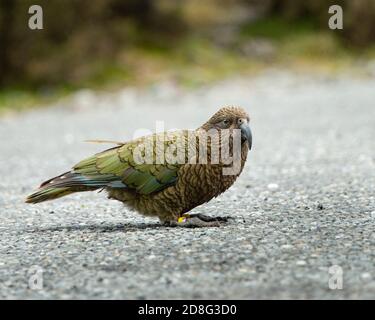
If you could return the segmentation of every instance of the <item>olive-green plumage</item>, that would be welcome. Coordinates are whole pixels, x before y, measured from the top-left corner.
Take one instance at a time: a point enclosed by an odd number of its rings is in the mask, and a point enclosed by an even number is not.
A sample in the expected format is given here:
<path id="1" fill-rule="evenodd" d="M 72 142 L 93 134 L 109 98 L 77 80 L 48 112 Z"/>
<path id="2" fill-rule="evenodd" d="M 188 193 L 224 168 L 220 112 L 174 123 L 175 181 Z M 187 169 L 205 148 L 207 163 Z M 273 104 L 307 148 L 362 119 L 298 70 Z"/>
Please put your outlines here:
<path id="1" fill-rule="evenodd" d="M 195 207 L 206 202 L 222 193 L 232 185 L 242 170 L 251 144 L 251 133 L 248 126 L 249 118 L 246 112 L 242 108 L 236 107 L 226 107 L 221 109 L 196 131 L 183 130 L 164 133 L 160 133 L 123 143 L 88 158 L 75 165 L 72 170 L 61 175 L 44 182 L 36 192 L 27 197 L 26 202 L 35 203 L 55 199 L 76 192 L 103 189 L 107 191 L 109 198 L 117 200 L 145 215 L 156 216 L 162 221 L 175 221 L 184 214 Z M 223 174 L 223 168 L 227 166 L 220 158 L 218 162 L 211 161 L 211 155 L 215 147 L 221 148 L 221 133 L 225 129 L 241 129 L 242 136 L 240 151 L 240 169 L 236 174 L 228 175 Z M 220 140 L 208 139 L 205 150 L 199 148 L 199 141 L 203 141 L 203 135 L 211 129 L 216 129 L 219 134 Z M 207 153 L 207 163 L 199 163 L 198 158 L 203 153 Z"/>

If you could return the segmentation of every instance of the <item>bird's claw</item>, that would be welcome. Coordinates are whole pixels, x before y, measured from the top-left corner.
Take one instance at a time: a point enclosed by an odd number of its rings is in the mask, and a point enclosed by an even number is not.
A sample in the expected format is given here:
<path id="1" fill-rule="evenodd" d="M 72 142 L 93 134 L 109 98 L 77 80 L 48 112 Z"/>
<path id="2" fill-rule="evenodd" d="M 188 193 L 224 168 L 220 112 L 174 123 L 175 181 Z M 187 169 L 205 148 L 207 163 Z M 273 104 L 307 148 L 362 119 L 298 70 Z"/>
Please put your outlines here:
<path id="1" fill-rule="evenodd" d="M 228 222 L 228 219 L 231 217 L 224 216 L 220 217 L 212 217 L 207 215 L 201 214 L 191 214 L 190 217 L 191 218 L 197 217 L 199 219 L 206 222 Z"/>
<path id="2" fill-rule="evenodd" d="M 200 214 L 184 214 L 177 219 L 177 221 L 170 221 L 166 222 L 166 225 L 171 226 L 175 226 L 191 228 L 202 227 L 220 227 L 223 223 L 227 222 L 229 217 L 211 217 L 206 215 Z"/>

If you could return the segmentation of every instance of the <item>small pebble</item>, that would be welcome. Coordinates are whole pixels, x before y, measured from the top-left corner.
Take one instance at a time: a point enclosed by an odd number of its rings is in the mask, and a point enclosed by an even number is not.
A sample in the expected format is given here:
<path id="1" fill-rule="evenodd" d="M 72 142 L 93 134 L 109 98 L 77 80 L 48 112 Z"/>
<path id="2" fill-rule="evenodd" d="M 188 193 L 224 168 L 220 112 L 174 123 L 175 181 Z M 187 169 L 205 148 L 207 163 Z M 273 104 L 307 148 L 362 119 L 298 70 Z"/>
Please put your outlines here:
<path id="1" fill-rule="evenodd" d="M 366 273 L 362 273 L 361 276 L 361 278 L 365 280 L 370 279 L 371 279 L 371 274 L 367 272 Z"/>
<path id="2" fill-rule="evenodd" d="M 279 189 L 279 185 L 276 183 L 272 183 L 268 184 L 267 188 L 272 191 L 275 191 Z"/>

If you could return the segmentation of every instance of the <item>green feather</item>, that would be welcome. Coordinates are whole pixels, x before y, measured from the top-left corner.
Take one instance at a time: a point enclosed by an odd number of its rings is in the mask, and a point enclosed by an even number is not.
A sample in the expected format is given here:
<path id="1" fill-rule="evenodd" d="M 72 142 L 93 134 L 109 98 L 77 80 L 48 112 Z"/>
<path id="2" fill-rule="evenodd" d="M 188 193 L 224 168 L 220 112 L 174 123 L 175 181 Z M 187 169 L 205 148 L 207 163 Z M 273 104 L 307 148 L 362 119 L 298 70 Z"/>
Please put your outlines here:
<path id="1" fill-rule="evenodd" d="M 104 151 L 86 159 L 81 161 L 73 168 L 74 172 L 82 174 L 88 179 L 98 181 L 107 181 L 113 183 L 117 181 L 120 186 L 122 182 L 128 188 L 132 189 L 141 194 L 149 194 L 163 189 L 174 183 L 177 179 L 177 172 L 181 165 L 177 164 L 167 164 L 145 163 L 139 164 L 134 160 L 133 151 L 143 140 L 136 140 Z M 172 142 L 170 139 L 164 142 L 165 147 Z M 156 148 L 154 145 L 154 156 L 156 152 Z"/>

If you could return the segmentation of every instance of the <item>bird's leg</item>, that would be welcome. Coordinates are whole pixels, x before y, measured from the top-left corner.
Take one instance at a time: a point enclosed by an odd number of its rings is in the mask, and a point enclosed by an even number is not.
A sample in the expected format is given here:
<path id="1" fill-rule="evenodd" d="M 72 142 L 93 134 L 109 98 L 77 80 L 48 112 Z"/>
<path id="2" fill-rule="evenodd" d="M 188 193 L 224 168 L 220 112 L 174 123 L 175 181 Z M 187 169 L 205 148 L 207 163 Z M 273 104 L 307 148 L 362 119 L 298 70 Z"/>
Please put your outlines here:
<path id="1" fill-rule="evenodd" d="M 227 221 L 227 217 L 210 217 L 205 215 L 199 214 L 189 214 L 185 213 L 178 218 L 176 222 L 175 220 L 170 221 L 166 221 L 165 224 L 169 226 L 173 226 L 188 227 L 192 228 L 197 227 L 219 227 L 222 223 Z"/>
<path id="2" fill-rule="evenodd" d="M 189 217 L 192 218 L 196 217 L 203 221 L 208 222 L 218 221 L 219 222 L 227 222 L 229 218 L 230 217 L 213 217 L 206 215 L 198 213 L 199 214 L 190 214 Z"/>

